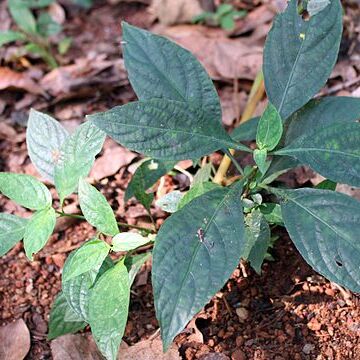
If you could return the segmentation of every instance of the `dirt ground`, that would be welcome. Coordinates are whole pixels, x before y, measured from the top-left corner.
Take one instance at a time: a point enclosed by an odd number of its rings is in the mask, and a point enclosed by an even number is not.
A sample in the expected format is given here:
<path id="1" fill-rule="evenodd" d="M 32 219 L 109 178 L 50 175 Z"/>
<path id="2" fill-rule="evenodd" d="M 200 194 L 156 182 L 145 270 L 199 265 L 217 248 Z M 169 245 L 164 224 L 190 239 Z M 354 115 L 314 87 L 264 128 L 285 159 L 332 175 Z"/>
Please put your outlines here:
<path id="1" fill-rule="evenodd" d="M 182 25 L 178 28 L 156 22 L 156 10 L 144 1 L 96 1 L 91 9 L 85 10 L 72 6 L 66 1 L 60 1 L 66 13 L 65 34 L 73 38 L 73 44 L 69 52 L 60 58 L 61 67 L 51 72 L 37 59 L 12 59 L 15 45 L 0 49 L 1 67 L 23 72 L 28 85 L 14 84 L 10 87 L 1 87 L 2 80 L 0 75 L 0 94 L 0 171 L 36 174 L 27 154 L 25 139 L 26 121 L 30 107 L 51 113 L 70 130 L 81 122 L 84 115 L 134 100 L 135 96 L 128 82 L 121 58 L 121 20 L 171 36 L 201 55 L 204 32 L 218 43 L 225 42 L 236 54 L 239 41 L 248 51 L 239 54 L 249 63 L 233 75 L 226 67 L 230 60 L 225 56 L 215 59 L 213 52 L 203 54 L 221 97 L 225 125 L 231 128 L 243 109 L 253 80 L 251 73 L 261 66 L 261 47 L 278 4 L 274 1 L 247 0 L 231 1 L 234 5 L 249 12 L 247 18 L 239 21 L 234 31 L 229 34 L 220 29 L 207 29 L 191 25 Z M 181 359 L 224 360 L 262 360 L 309 359 L 360 360 L 360 297 L 330 283 L 313 271 L 302 259 L 284 231 L 280 228 L 275 230 L 279 238 L 271 252 L 274 260 L 264 263 L 261 277 L 245 264 L 241 264 L 223 288 L 175 340 Z M 53 358 L 50 342 L 46 340 L 49 314 L 53 299 L 61 288 L 61 270 L 68 254 L 96 232 L 87 223 L 67 219 L 62 221 L 46 247 L 31 262 L 27 261 L 21 242 L 0 260 L 0 326 L 22 318 L 31 332 L 31 347 L 26 359 L 40 360 Z M 138 156 L 108 141 L 96 164 L 96 170 L 90 176 L 98 180 L 99 187 L 110 202 L 119 221 L 150 227 L 146 211 L 134 200 L 124 203 L 123 196 Z M 345 30 L 338 65 L 322 94 L 360 96 L 360 3 L 356 0 L 345 3 Z M 130 312 L 124 340 L 130 346 L 155 335 L 158 327 L 154 311 L 151 283 L 151 263 L 146 263 L 138 275 L 132 290 Z M 185 174 L 179 173 L 175 176 L 167 175 L 157 190 L 157 196 L 175 189 L 185 190 L 189 184 Z M 287 175 L 282 180 L 291 186 L 311 184 L 313 174 L 307 170 L 301 169 Z M 0 196 L 0 211 L 29 216 L 28 212 Z M 154 206 L 153 215 L 160 226 L 166 214 Z M 0 6 L 1 19 L 9 23 L 4 1 Z M 65 205 L 72 209 L 76 208 L 76 197 L 71 197 Z M 185 162 L 182 166 L 191 172 L 195 170 Z M 265 107 L 263 100 L 258 106 L 257 113 Z M 220 155 L 214 154 L 214 162 L 219 163 Z"/>

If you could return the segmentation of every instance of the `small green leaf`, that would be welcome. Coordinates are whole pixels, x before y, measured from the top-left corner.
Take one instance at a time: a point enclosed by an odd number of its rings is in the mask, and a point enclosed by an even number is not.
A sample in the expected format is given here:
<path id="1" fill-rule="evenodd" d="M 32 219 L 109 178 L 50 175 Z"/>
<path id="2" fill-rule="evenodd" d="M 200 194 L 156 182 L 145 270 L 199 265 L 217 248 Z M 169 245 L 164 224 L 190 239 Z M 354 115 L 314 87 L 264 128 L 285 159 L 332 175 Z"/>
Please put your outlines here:
<path id="1" fill-rule="evenodd" d="M 322 182 L 315 186 L 316 189 L 329 190 L 335 191 L 336 189 L 337 183 L 327 179 L 326 179 L 322 181 Z"/>
<path id="2" fill-rule="evenodd" d="M 150 242 L 151 240 L 147 237 L 142 236 L 138 233 L 132 232 L 124 232 L 117 234 L 113 237 L 112 242 L 112 250 L 116 252 L 122 251 L 123 252 L 132 250 L 137 248 Z"/>
<path id="3" fill-rule="evenodd" d="M 87 272 L 80 275 L 65 282 L 62 282 L 62 290 L 66 298 L 68 303 L 71 308 L 78 316 L 78 317 L 87 322 L 89 322 L 88 317 L 89 305 L 89 301 L 91 289 L 95 282 L 102 274 L 113 266 L 113 262 L 109 256 L 104 260 L 103 264 L 92 269 Z M 69 256 L 65 263 L 64 267 L 66 267 L 68 262 L 70 263 L 71 259 L 74 255 L 76 251 L 73 251 Z"/>
<path id="4" fill-rule="evenodd" d="M 50 14 L 46 12 L 42 12 L 38 18 L 37 23 L 37 32 L 45 38 L 56 35 L 62 30 L 62 26 L 53 19 Z"/>
<path id="5" fill-rule="evenodd" d="M 80 179 L 79 184 L 79 199 L 80 207 L 87 221 L 101 232 L 107 235 L 113 236 L 119 232 L 116 220 L 112 209 L 108 203 L 105 197 L 94 187 L 87 183 L 84 179 Z"/>
<path id="6" fill-rule="evenodd" d="M 0 34 L 0 47 L 8 43 L 10 43 L 19 40 L 23 40 L 26 38 L 24 34 L 23 33 L 9 30 L 7 31 L 1 31 Z"/>
<path id="7" fill-rule="evenodd" d="M 316 128 L 312 131 L 308 131 L 301 137 L 296 139 L 284 148 L 274 152 L 278 155 L 286 155 L 293 156 L 303 164 L 309 165 L 312 169 L 330 180 L 355 186 L 360 186 L 360 149 L 359 145 L 360 133 L 360 123 L 333 124 L 319 129 Z"/>
<path id="8" fill-rule="evenodd" d="M 261 267 L 263 262 L 265 258 L 270 244 L 271 236 L 270 228 L 265 218 L 259 210 L 255 210 L 247 215 L 245 219 L 246 229 L 245 227 L 246 239 L 246 253 L 244 256 L 245 259 L 249 261 L 251 265 L 258 274 L 261 274 Z"/>
<path id="9" fill-rule="evenodd" d="M 60 55 L 65 55 L 69 50 L 72 44 L 73 40 L 73 38 L 71 37 L 65 37 L 58 43 L 57 48 L 58 46 L 58 51 Z"/>
<path id="10" fill-rule="evenodd" d="M 226 30 L 232 30 L 235 28 L 235 24 L 234 15 L 231 13 L 224 16 L 221 16 L 220 20 L 220 24 L 221 28 L 225 29 Z"/>
<path id="11" fill-rule="evenodd" d="M 360 230 L 360 202 L 349 196 L 329 190 L 306 189 L 290 190 L 282 190 L 270 189 L 282 199 L 281 207 L 285 225 L 291 238 L 302 256 L 315 270 L 328 279 L 355 292 L 360 292 L 360 272 L 356 270 L 360 268 L 360 244 L 358 237 Z"/>
<path id="12" fill-rule="evenodd" d="M 259 149 L 265 149 L 269 151 L 273 150 L 279 142 L 281 138 L 283 130 L 282 120 L 279 114 L 276 109 L 272 104 L 268 104 L 268 105 L 264 113 L 260 119 L 257 130 L 256 138 L 256 142 Z"/>
<path id="13" fill-rule="evenodd" d="M 26 136 L 27 146 L 30 158 L 35 167 L 44 178 L 53 182 L 54 180 L 54 169 L 55 165 L 59 159 L 61 146 L 69 134 L 61 124 L 50 116 L 32 109 L 31 109 L 28 122 Z"/>
<path id="14" fill-rule="evenodd" d="M 240 196 L 243 184 L 239 182 L 232 188 L 221 188 L 210 191 L 192 201 L 165 221 L 157 235 L 154 249 L 152 279 L 154 294 L 156 314 L 160 324 L 164 350 L 168 348 L 173 339 L 184 327 L 187 323 L 211 298 L 225 283 L 237 265 L 243 252 L 245 243 L 243 215 Z"/>
<path id="15" fill-rule="evenodd" d="M 10 13 L 12 17 L 16 23 L 19 28 L 27 33 L 34 35 L 38 34 L 37 33 L 36 28 L 36 22 L 35 18 L 33 14 L 29 8 L 23 1 L 19 0 L 8 0 L 8 5 Z"/>
<path id="16" fill-rule="evenodd" d="M 148 100 L 156 98 L 171 100 L 175 100 L 187 104 L 203 113 L 206 120 L 207 126 L 212 127 L 212 123 L 221 123 L 221 108 L 219 98 L 215 88 L 211 80 L 201 64 L 191 53 L 173 42 L 165 38 L 122 22 L 123 34 L 123 55 L 130 82 L 137 95 L 140 100 Z M 184 128 L 188 127 L 192 129 L 197 124 L 190 124 L 186 125 L 181 122 Z"/>
<path id="17" fill-rule="evenodd" d="M 142 203 L 141 199 L 144 195 L 148 189 L 154 185 L 158 179 L 165 175 L 175 166 L 174 162 L 161 161 L 150 159 L 141 163 L 141 164 L 136 170 L 126 190 L 125 195 L 125 201 L 128 201 L 133 195 Z"/>
<path id="18" fill-rule="evenodd" d="M 90 122 L 86 122 L 78 127 L 74 133 L 65 140 L 61 149 L 59 160 L 55 167 L 55 183 L 62 204 L 65 198 L 76 190 L 78 186 L 79 179 L 88 175 L 97 154 L 101 151 L 105 138 L 105 134 L 90 123 Z"/>
<path id="19" fill-rule="evenodd" d="M 178 209 L 178 207 L 183 196 L 183 195 L 184 194 L 177 190 L 175 190 L 165 195 L 156 201 L 156 206 L 160 207 L 163 211 L 170 213 L 175 213 Z"/>
<path id="20" fill-rule="evenodd" d="M 35 210 L 40 210 L 45 208 L 51 206 L 52 200 L 51 194 L 47 187 L 31 175 L 0 172 L 0 192 L 23 207 Z"/>
<path id="21" fill-rule="evenodd" d="M 212 163 L 207 163 L 198 170 L 194 176 L 192 184 L 192 187 L 200 183 L 207 182 L 211 179 L 211 175 L 213 170 L 213 166 Z"/>
<path id="22" fill-rule="evenodd" d="M 0 256 L 4 255 L 18 242 L 24 237 L 25 232 L 25 228 L 29 220 L 13 215 L 4 213 L 0 213 Z"/>
<path id="23" fill-rule="evenodd" d="M 281 208 L 279 204 L 271 203 L 263 203 L 259 208 L 261 212 L 264 216 L 267 222 L 271 224 L 279 225 L 284 226 L 284 225 L 281 212 Z"/>
<path id="24" fill-rule="evenodd" d="M 37 9 L 47 7 L 56 1 L 54 0 L 10 0 L 10 2 L 16 3 L 16 4 L 33 9 Z"/>
<path id="25" fill-rule="evenodd" d="M 82 7 L 86 8 L 90 8 L 92 6 L 93 2 L 93 0 L 72 0 L 74 3 Z"/>
<path id="26" fill-rule="evenodd" d="M 219 185 L 212 182 L 200 182 L 202 183 L 197 183 L 193 185 L 189 191 L 181 198 L 178 204 L 177 210 L 181 209 L 184 206 L 190 202 L 194 199 L 202 195 L 207 192 L 219 187 Z"/>
<path id="27" fill-rule="evenodd" d="M 239 142 L 242 141 L 252 141 L 256 139 L 256 135 L 260 118 L 261 117 L 256 117 L 249 120 L 244 123 L 240 123 L 240 125 L 233 130 L 230 135 L 231 135 L 232 139 Z"/>
<path id="28" fill-rule="evenodd" d="M 267 161 L 267 150 L 265 149 L 255 149 L 253 153 L 253 157 L 255 162 L 259 169 L 262 174 L 265 174 L 268 169 L 270 165 L 270 162 Z"/>
<path id="29" fill-rule="evenodd" d="M 204 111 L 198 108 L 193 108 L 186 103 L 167 99 L 153 99 L 151 100 L 134 102 L 122 106 L 118 106 L 108 111 L 87 116 L 89 120 L 105 132 L 116 141 L 132 150 L 137 151 L 158 159 L 171 160 L 180 160 L 198 158 L 225 147 L 237 147 L 240 145 L 233 142 L 222 126 L 219 119 L 209 119 Z"/>
<path id="30" fill-rule="evenodd" d="M 110 249 L 109 245 L 103 241 L 97 239 L 93 239 L 84 243 L 80 248 L 76 250 L 73 256 L 66 262 L 66 266 L 63 267 L 62 281 L 66 282 L 73 278 L 78 276 L 95 268 L 99 268 L 104 261 L 108 254 Z"/>
<path id="31" fill-rule="evenodd" d="M 55 227 L 56 221 L 56 216 L 55 211 L 52 207 L 35 212 L 34 214 L 30 219 L 26 226 L 23 242 L 24 242 L 25 253 L 29 260 L 33 260 L 33 254 L 35 254 L 41 250 L 44 247 L 52 233 Z"/>
<path id="32" fill-rule="evenodd" d="M 149 253 L 145 253 L 136 255 L 129 256 L 129 255 L 125 257 L 124 263 L 128 271 L 129 275 L 129 282 L 130 288 L 133 283 L 138 272 L 141 268 L 144 263 L 151 257 L 151 252 L 147 252 Z"/>
<path id="33" fill-rule="evenodd" d="M 273 156 L 272 159 L 270 166 L 264 176 L 264 179 L 260 182 L 263 184 L 269 184 L 275 180 L 280 176 L 285 173 L 289 171 L 290 169 L 295 168 L 301 165 L 295 158 L 288 156 Z"/>
<path id="34" fill-rule="evenodd" d="M 37 43 L 29 42 L 24 47 L 26 51 L 27 52 L 35 55 L 41 58 L 48 64 L 51 69 L 54 69 L 58 67 L 57 61 L 56 60 L 53 56 L 49 50 L 42 46 Z"/>
<path id="35" fill-rule="evenodd" d="M 124 333 L 128 315 L 130 295 L 129 275 L 123 261 L 121 261 L 103 274 L 95 284 L 90 296 L 89 309 L 89 320 L 93 336 L 101 353 L 109 360 L 116 360 L 122 337 Z"/>
<path id="36" fill-rule="evenodd" d="M 307 21 L 298 13 L 297 0 L 291 0 L 285 12 L 278 15 L 273 22 L 273 26 L 267 37 L 264 50 L 264 63 L 263 67 L 266 91 L 270 101 L 277 109 L 283 119 L 287 119 L 290 115 L 307 103 L 323 86 L 331 73 L 337 59 L 342 33 L 342 8 L 339 0 L 331 0 L 331 4 Z"/>
<path id="37" fill-rule="evenodd" d="M 48 340 L 51 340 L 60 336 L 71 333 L 75 333 L 80 330 L 85 329 L 86 323 L 79 318 L 78 318 L 76 313 L 74 313 L 68 304 L 64 294 L 60 292 L 53 303 L 50 314 Z M 77 317 L 78 321 L 71 321 L 67 320 L 70 318 L 75 320 Z"/>

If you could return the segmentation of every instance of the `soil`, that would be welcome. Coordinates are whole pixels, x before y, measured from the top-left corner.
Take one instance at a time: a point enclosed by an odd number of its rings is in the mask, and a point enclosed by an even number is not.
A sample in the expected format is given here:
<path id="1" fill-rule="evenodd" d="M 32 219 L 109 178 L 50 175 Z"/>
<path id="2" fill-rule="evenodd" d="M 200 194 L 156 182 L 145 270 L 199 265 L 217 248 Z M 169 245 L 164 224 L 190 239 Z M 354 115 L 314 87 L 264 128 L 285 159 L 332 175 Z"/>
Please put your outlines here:
<path id="1" fill-rule="evenodd" d="M 175 340 L 183 359 L 281 360 L 290 359 L 345 360 L 349 359 L 360 360 L 360 297 L 327 281 L 316 273 L 306 264 L 282 229 L 275 229 L 279 238 L 271 252 L 274 260 L 264 263 L 261 276 L 257 274 L 246 264 L 239 265 L 225 286 Z M 52 359 L 50 345 L 46 338 L 50 308 L 54 298 L 61 288 L 61 270 L 68 254 L 95 233 L 91 226 L 83 222 L 66 220 L 55 233 L 47 245 L 35 258 L 34 262 L 27 261 L 21 242 L 0 260 L 0 326 L 19 318 L 24 319 L 31 333 L 31 349 L 26 358 L 35 360 Z M 80 122 L 84 114 L 132 101 L 136 97 L 125 80 L 122 84 L 101 87 L 102 91 L 96 92 L 94 88 L 82 96 L 69 99 L 53 96 L 47 99 L 15 91 L 1 92 L 0 104 L 5 101 L 0 120 L 0 171 L 33 173 L 26 150 L 24 121 L 31 106 L 50 112 L 63 121 L 66 126 L 72 126 Z M 145 28 L 152 27 L 154 18 L 145 2 L 130 1 L 112 5 L 104 1 L 97 1 L 89 11 L 83 11 L 67 6 L 66 34 L 74 38 L 73 48 L 62 60 L 64 66 L 101 48 L 107 55 L 107 59 L 114 60 L 119 57 L 120 33 L 120 19 Z M 151 283 L 151 263 L 146 263 L 138 275 L 132 290 L 130 312 L 124 340 L 129 346 L 155 335 L 158 326 L 154 311 Z M 125 204 L 123 200 L 124 190 L 131 177 L 131 164 L 140 159 L 136 157 L 117 172 L 100 180 L 99 187 L 109 200 L 115 211 L 119 221 L 150 227 L 146 212 L 134 201 Z M 360 49 L 356 19 L 360 18 L 360 7 L 355 3 L 350 3 L 346 9 L 346 36 L 342 49 L 342 57 L 346 59 L 347 53 L 356 54 Z M 183 189 L 188 185 L 181 173 L 174 177 L 166 176 L 163 186 L 166 192 L 178 188 Z M 301 169 L 282 178 L 289 184 L 306 185 L 309 180 L 308 171 Z M 0 211 L 29 216 L 28 212 L 0 196 Z M 339 93 L 343 94 L 355 90 L 339 84 L 339 79 L 331 80 L 326 91 Z M 232 90 L 232 84 L 218 80 L 217 86 L 221 96 Z M 154 208 L 153 213 L 159 226 L 163 221 L 166 214 Z M 250 82 L 241 81 L 239 90 L 248 95 Z M 246 1 L 244 6 L 251 11 L 259 2 Z M 34 65 L 40 72 L 44 71 L 43 65 L 35 61 Z M 67 205 L 75 207 L 75 197 L 69 199 Z M 219 161 L 220 156 L 214 155 L 215 163 Z"/>

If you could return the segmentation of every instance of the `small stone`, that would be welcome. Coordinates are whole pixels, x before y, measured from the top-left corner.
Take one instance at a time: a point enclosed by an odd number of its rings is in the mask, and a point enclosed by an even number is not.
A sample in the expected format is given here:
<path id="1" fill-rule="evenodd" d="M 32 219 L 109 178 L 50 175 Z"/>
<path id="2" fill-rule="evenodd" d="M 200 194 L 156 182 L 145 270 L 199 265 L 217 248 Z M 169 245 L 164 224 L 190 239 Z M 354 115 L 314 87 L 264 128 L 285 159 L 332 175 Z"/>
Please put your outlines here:
<path id="1" fill-rule="evenodd" d="M 307 326 L 308 328 L 313 331 L 318 331 L 320 330 L 322 325 L 317 320 L 313 319 L 307 324 Z"/>
<path id="2" fill-rule="evenodd" d="M 232 353 L 231 358 L 233 360 L 246 360 L 246 357 L 243 351 L 239 349 L 238 349 Z"/>
<path id="3" fill-rule="evenodd" d="M 243 322 L 248 319 L 249 315 L 249 311 L 245 308 L 244 307 L 240 307 L 236 309 L 236 313 L 240 321 Z"/>
<path id="4" fill-rule="evenodd" d="M 305 344 L 302 350 L 304 354 L 309 355 L 310 355 L 311 352 L 315 349 L 315 345 L 308 343 L 306 344 Z"/>
<path id="5" fill-rule="evenodd" d="M 245 340 L 242 336 L 237 336 L 236 339 L 236 346 L 239 347 L 240 347 L 244 344 Z"/>

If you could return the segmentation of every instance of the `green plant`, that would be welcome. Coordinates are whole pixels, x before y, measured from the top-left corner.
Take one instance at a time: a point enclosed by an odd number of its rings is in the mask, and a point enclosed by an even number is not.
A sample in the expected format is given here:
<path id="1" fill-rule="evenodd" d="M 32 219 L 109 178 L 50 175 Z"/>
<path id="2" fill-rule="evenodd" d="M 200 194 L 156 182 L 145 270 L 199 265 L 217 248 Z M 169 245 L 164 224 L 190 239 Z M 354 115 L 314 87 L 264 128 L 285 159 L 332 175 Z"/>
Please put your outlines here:
<path id="1" fill-rule="evenodd" d="M 221 4 L 216 10 L 216 12 L 204 12 L 198 15 L 193 18 L 193 23 L 206 23 L 212 26 L 219 26 L 226 30 L 233 30 L 235 26 L 235 20 L 246 16 L 247 12 L 244 10 L 239 11 L 234 8 L 232 4 Z"/>
<path id="2" fill-rule="evenodd" d="M 54 0 L 8 0 L 8 5 L 9 11 L 19 30 L 14 32 L 12 30 L 0 32 L 0 46 L 16 41 L 20 41 L 25 44 L 23 49 L 27 53 L 31 53 L 40 56 L 52 69 L 58 66 L 57 62 L 53 53 L 51 37 L 61 33 L 62 26 L 54 20 L 48 12 L 44 9 L 56 1 Z M 65 55 L 71 44 L 71 38 L 65 36 L 57 45 L 58 52 Z M 37 16 L 34 15 L 36 10 Z"/>
<path id="3" fill-rule="evenodd" d="M 32 176 L 7 173 L 0 173 L 0 190 L 4 195 L 35 212 L 29 220 L 2 213 L 0 219 L 0 248 L 3 255 L 22 238 L 29 259 L 44 246 L 55 225 L 56 217 L 69 216 L 86 219 L 99 233 L 70 254 L 63 268 L 62 291 L 55 301 L 51 314 L 49 338 L 82 329 L 89 323 L 99 349 L 107 359 L 115 359 L 124 332 L 128 311 L 131 285 L 138 270 L 149 255 L 153 257 L 152 280 L 157 318 L 160 325 L 164 350 L 168 349 L 173 339 L 225 283 L 242 258 L 249 261 L 258 273 L 273 241 L 270 226 L 285 226 L 300 253 L 315 270 L 330 280 L 356 292 L 360 292 L 360 244 L 357 238 L 360 231 L 360 203 L 351 197 L 334 191 L 334 181 L 360 186 L 360 99 L 345 97 L 312 98 L 325 83 L 336 61 L 342 33 L 342 10 L 339 0 L 334 0 L 306 22 L 298 13 L 297 0 L 291 0 L 285 12 L 277 16 L 266 41 L 263 69 L 267 94 L 270 102 L 262 117 L 241 125 L 229 136 L 222 127 L 219 98 L 210 79 L 198 61 L 187 51 L 168 40 L 124 23 L 123 28 L 124 58 L 130 81 L 140 100 L 93 115 L 70 136 L 56 120 L 32 109 L 27 130 L 27 142 L 30 158 L 42 176 L 55 184 L 60 200 L 53 209 L 50 191 Z M 168 197 L 162 204 L 175 211 L 160 228 L 144 228 L 118 223 L 104 196 L 84 180 L 103 144 L 105 133 L 129 148 L 152 157 L 142 163 L 134 175 L 126 193 L 126 199 L 134 196 L 150 211 L 153 195 L 147 191 L 159 178 L 171 170 L 179 159 L 198 159 L 221 149 L 230 156 L 239 173 L 238 180 L 226 187 L 211 183 L 212 165 L 203 161 L 189 191 L 183 196 Z M 287 189 L 275 186 L 277 177 L 289 169 L 304 163 L 329 179 L 316 188 Z M 61 206 L 73 191 L 78 191 L 81 215 L 63 213 Z M 227 148 L 252 153 L 257 165 L 242 168 Z M 256 139 L 257 148 L 254 152 L 240 141 Z M 139 232 L 118 232 L 122 229 L 135 227 Z M 113 261 L 108 253 L 118 251 L 117 260 Z"/>

